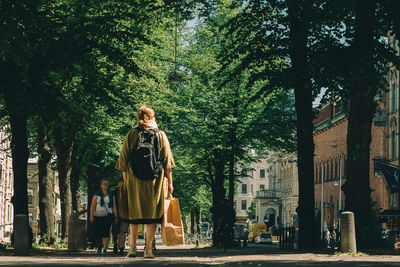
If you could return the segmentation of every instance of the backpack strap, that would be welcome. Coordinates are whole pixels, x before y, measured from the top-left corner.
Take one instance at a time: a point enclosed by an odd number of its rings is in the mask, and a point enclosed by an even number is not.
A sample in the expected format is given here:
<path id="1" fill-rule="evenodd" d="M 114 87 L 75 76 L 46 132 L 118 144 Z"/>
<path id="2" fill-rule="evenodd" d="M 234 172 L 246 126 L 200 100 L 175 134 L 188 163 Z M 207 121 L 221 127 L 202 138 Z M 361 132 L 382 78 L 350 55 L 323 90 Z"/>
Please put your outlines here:
<path id="1" fill-rule="evenodd" d="M 141 131 L 145 131 L 143 130 L 142 130 L 137 127 L 135 127 L 133 131 L 132 144 L 130 144 L 130 150 L 131 150 L 135 147 L 140 130 Z M 149 128 L 151 129 L 147 129 L 156 133 L 161 132 L 159 131 L 162 131 L 157 128 Z M 158 140 L 159 144 L 160 146 L 160 140 Z M 158 136 L 157 137 L 158 139 Z"/>

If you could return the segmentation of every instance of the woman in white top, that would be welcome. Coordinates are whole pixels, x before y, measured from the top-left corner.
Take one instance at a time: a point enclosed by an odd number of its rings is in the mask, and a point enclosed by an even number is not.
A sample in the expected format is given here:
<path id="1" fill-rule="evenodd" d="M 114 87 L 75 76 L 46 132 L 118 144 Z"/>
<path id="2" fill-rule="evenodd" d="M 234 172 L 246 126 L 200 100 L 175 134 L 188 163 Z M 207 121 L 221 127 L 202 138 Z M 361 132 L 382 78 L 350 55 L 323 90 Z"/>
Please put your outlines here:
<path id="1" fill-rule="evenodd" d="M 106 255 L 109 241 L 110 227 L 113 221 L 113 220 L 117 220 L 117 213 L 115 197 L 108 189 L 109 184 L 107 179 L 101 179 L 100 184 L 101 190 L 97 191 L 94 195 L 92 199 L 90 210 L 90 222 L 94 223 L 95 234 L 98 244 L 98 254 L 101 255 L 101 254 Z"/>

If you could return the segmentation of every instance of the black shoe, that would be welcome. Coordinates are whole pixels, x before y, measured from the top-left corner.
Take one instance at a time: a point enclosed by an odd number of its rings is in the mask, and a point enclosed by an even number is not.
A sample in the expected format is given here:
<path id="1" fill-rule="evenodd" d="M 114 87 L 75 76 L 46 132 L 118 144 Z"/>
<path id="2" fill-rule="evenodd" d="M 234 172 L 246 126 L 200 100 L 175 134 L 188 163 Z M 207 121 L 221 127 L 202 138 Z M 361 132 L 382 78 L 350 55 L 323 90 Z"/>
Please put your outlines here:
<path id="1" fill-rule="evenodd" d="M 98 247 L 97 252 L 97 253 L 100 257 L 102 254 L 102 247 Z"/>
<path id="2" fill-rule="evenodd" d="M 119 254 L 122 255 L 124 254 L 124 248 L 120 248 L 119 250 Z"/>
<path id="3" fill-rule="evenodd" d="M 118 249 L 116 244 L 115 243 L 113 250 L 113 254 L 117 254 L 118 253 Z"/>

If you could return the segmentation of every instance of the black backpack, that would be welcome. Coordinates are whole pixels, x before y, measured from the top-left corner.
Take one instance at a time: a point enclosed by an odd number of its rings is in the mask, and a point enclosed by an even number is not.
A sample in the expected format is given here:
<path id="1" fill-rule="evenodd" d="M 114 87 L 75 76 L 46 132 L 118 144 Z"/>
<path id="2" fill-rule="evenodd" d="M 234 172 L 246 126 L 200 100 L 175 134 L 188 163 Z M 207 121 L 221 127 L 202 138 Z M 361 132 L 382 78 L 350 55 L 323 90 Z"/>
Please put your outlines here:
<path id="1" fill-rule="evenodd" d="M 132 171 L 135 177 L 142 180 L 152 180 L 160 176 L 162 169 L 163 159 L 161 155 L 160 146 L 159 140 L 157 136 L 158 129 L 152 129 L 148 130 L 139 130 L 135 145 L 133 149 L 130 153 L 129 158 Z"/>

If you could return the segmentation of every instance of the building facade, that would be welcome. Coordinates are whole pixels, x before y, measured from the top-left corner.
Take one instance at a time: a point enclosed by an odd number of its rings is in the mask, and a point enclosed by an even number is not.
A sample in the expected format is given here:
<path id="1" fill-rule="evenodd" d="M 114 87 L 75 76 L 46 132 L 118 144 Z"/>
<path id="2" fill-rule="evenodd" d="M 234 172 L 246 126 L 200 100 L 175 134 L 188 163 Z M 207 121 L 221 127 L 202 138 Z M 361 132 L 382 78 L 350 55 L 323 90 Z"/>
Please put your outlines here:
<path id="1" fill-rule="evenodd" d="M 29 220 L 34 236 L 40 235 L 40 222 L 39 199 L 39 192 L 38 169 L 38 158 L 30 158 L 28 161 L 28 168 L 27 166 L 28 174 L 28 204 Z M 61 231 L 61 208 L 60 195 L 59 188 L 58 175 L 57 171 L 53 170 L 50 174 L 51 178 L 53 191 L 53 201 L 54 209 L 53 213 L 55 225 L 55 235 L 58 236 Z"/>
<path id="2" fill-rule="evenodd" d="M 340 216 L 341 211 L 345 210 L 345 198 L 342 187 L 346 180 L 347 150 L 347 133 L 348 121 L 339 104 L 334 103 L 330 103 L 322 107 L 318 116 L 314 121 L 314 138 L 315 148 L 314 155 L 315 208 L 315 214 L 319 219 L 321 233 L 327 228 L 339 228 Z M 385 119 L 381 117 L 376 117 L 371 128 L 370 161 L 370 186 L 372 190 L 371 196 L 372 201 L 376 203 L 374 208 L 379 214 L 388 208 L 390 191 L 388 189 L 386 180 L 381 177 L 377 176 L 374 170 L 374 161 L 385 159 L 387 152 L 387 147 L 386 140 L 387 130 Z M 377 99 L 380 109 L 385 109 L 384 101 Z"/>
<path id="3" fill-rule="evenodd" d="M 385 223 L 384 227 L 394 230 L 400 230 L 400 182 L 398 178 L 400 171 L 400 155 L 399 157 L 400 147 L 399 137 L 400 131 L 400 113 L 399 82 L 399 72 L 392 63 L 388 62 L 387 85 L 387 89 L 381 91 L 377 98 L 385 103 L 385 107 L 379 109 L 377 113 L 385 123 L 383 125 L 386 131 L 386 135 L 384 141 L 386 151 L 385 156 L 379 160 L 384 164 L 380 164 L 386 171 L 382 171 L 382 167 L 374 170 L 376 175 L 386 181 L 386 185 L 388 189 L 388 195 L 381 196 L 382 200 L 385 204 L 385 208 L 381 214 L 380 212 L 381 221 Z M 393 34 L 388 33 L 388 44 L 399 56 L 399 43 Z M 390 167 L 392 171 L 388 172 Z"/>
<path id="4" fill-rule="evenodd" d="M 297 163 L 297 159 L 295 155 L 286 155 L 282 157 L 281 170 L 282 192 L 281 200 L 282 204 L 282 219 L 281 221 L 283 226 L 291 226 L 298 227 L 298 217 L 296 209 L 298 205 L 299 196 L 298 173 Z"/>
<path id="5" fill-rule="evenodd" d="M 269 230 L 273 226 L 277 227 L 281 225 L 290 226 L 296 226 L 297 216 L 296 210 L 298 202 L 298 182 L 297 165 L 295 156 L 276 152 L 257 154 L 253 152 L 253 155 L 257 158 L 256 162 L 252 163 L 246 176 L 240 178 L 239 191 L 235 194 L 234 203 L 236 214 L 237 222 L 252 224 L 252 223 L 267 224 Z M 255 202 L 255 218 L 251 223 L 248 219 L 247 212 L 253 201 Z"/>
<path id="6" fill-rule="evenodd" d="M 0 242 L 9 242 L 13 228 L 13 206 L 11 200 L 14 193 L 12 161 L 9 136 L 6 132 L 7 129 L 4 127 L 0 129 Z"/>
<path id="7" fill-rule="evenodd" d="M 253 200 L 255 200 L 258 191 L 268 189 L 269 183 L 269 179 L 267 171 L 269 166 L 267 162 L 267 157 L 268 153 L 261 154 L 257 154 L 253 151 L 250 152 L 256 157 L 257 161 L 251 164 L 248 170 L 244 176 L 240 178 L 240 182 L 238 190 L 234 197 L 234 206 L 236 213 L 236 218 L 238 222 L 249 224 L 247 211 L 251 207 Z M 259 210 L 260 209 L 256 208 L 256 217 L 255 222 L 262 220 L 259 216 Z"/>

